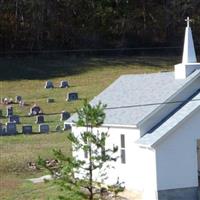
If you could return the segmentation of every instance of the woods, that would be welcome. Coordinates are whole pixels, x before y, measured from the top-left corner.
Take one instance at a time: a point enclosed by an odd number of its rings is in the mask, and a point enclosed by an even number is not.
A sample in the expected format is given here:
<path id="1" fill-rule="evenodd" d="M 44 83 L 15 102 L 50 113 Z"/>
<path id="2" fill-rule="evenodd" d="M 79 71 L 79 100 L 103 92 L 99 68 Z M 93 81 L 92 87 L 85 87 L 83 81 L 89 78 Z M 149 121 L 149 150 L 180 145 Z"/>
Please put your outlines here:
<path id="1" fill-rule="evenodd" d="M 200 40 L 197 36 L 200 35 L 200 0 L 107 0 L 18 0 L 0 0 L 0 51 L 33 50 L 52 50 L 75 49 L 98 48 L 124 48 L 141 47 L 164 46 L 174 46 L 181 45 L 185 24 L 184 20 L 188 15 L 193 21 L 192 25 L 195 43 L 199 46 Z"/>

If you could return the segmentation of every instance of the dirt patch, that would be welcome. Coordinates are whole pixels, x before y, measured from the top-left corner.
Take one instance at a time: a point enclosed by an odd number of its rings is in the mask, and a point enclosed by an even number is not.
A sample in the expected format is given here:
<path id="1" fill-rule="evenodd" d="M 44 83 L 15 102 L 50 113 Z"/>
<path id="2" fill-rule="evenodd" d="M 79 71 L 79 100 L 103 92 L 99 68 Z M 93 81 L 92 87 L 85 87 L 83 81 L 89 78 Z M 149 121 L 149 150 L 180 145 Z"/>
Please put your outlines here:
<path id="1" fill-rule="evenodd" d="M 120 196 L 125 198 L 129 200 L 142 200 L 142 195 L 138 192 L 134 191 L 130 191 L 126 190 L 124 192 L 120 193 Z"/>

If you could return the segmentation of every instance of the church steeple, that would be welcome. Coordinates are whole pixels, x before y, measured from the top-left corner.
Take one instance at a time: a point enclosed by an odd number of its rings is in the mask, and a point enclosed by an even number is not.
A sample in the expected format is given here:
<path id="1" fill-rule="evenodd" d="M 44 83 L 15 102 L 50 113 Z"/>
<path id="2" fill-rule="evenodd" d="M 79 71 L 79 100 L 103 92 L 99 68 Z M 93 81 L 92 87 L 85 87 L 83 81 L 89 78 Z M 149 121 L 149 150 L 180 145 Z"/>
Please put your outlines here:
<path id="1" fill-rule="evenodd" d="M 187 26 L 185 29 L 184 47 L 183 52 L 182 63 L 175 65 L 175 79 L 184 79 L 186 78 L 197 69 L 200 69 L 200 63 L 197 63 L 197 60 L 194 45 L 192 34 L 192 29 L 191 31 L 190 24 L 191 21 L 188 16 L 187 19 L 185 21 L 187 22 Z"/>
<path id="2" fill-rule="evenodd" d="M 187 27 L 185 28 L 185 32 L 184 47 L 182 61 L 182 63 L 195 63 L 197 62 L 195 50 L 193 41 L 192 32 L 190 27 L 190 23 L 191 21 L 188 16 L 186 20 L 185 20 L 187 23 Z"/>

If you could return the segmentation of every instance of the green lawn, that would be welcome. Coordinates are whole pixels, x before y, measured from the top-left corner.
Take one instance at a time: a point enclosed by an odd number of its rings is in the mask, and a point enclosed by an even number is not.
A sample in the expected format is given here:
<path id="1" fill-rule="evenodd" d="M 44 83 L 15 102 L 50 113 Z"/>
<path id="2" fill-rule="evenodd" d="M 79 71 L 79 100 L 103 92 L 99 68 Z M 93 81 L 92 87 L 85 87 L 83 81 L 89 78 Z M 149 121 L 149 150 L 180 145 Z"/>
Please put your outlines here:
<path id="1" fill-rule="evenodd" d="M 50 184 L 38 184 L 34 185 L 25 179 L 41 176 L 45 173 L 39 170 L 32 171 L 27 168 L 27 162 L 32 161 L 36 161 L 39 155 L 45 158 L 52 158 L 52 148 L 62 149 L 66 154 L 70 154 L 70 146 L 66 138 L 67 132 L 61 133 L 56 133 L 55 130 L 56 125 L 61 124 L 59 114 L 52 113 L 59 113 L 63 110 L 73 112 L 82 105 L 84 98 L 91 99 L 99 93 L 122 74 L 126 74 L 147 73 L 170 70 L 174 63 L 178 63 L 177 58 L 147 57 L 92 57 L 88 58 L 68 57 L 61 57 L 53 57 L 49 58 L 41 57 L 12 58 L 0 58 L 0 97 L 6 97 L 15 98 L 16 95 L 21 95 L 28 105 L 21 109 L 18 105 L 14 105 L 14 113 L 23 116 L 27 114 L 31 105 L 37 103 L 42 109 L 45 114 L 45 121 L 50 125 L 51 133 L 42 135 L 36 134 L 25 136 L 20 134 L 16 136 L 4 137 L 0 137 L 0 195 L 1 199 L 17 199 L 21 200 L 30 199 L 52 199 L 59 194 L 58 188 Z M 44 89 L 44 84 L 46 80 L 52 80 L 57 87 L 61 80 L 68 80 L 71 87 L 68 89 L 62 89 L 58 88 L 47 90 Z M 21 132 L 21 124 L 33 124 L 35 133 L 38 128 L 35 124 L 35 117 L 21 117 L 21 123 L 18 127 L 18 131 Z M 80 99 L 77 102 L 65 102 L 66 94 L 71 91 L 78 91 Z M 55 103 L 49 104 L 45 102 L 48 97 L 55 98 Z M 3 109 L 4 116 L 6 108 L 4 105 L 0 105 L 0 109 Z M 5 123 L 7 119 L 2 117 L 2 122 Z"/>

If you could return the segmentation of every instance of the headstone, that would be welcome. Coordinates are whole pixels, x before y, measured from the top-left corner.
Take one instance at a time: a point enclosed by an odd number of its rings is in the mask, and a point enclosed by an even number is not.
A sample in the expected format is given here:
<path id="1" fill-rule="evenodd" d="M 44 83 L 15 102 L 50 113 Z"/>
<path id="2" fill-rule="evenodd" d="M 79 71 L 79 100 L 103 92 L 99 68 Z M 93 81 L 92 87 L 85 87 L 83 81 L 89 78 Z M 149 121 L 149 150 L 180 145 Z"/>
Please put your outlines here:
<path id="1" fill-rule="evenodd" d="M 60 86 L 58 87 L 63 88 L 68 88 L 69 86 L 68 82 L 63 80 L 60 82 Z"/>
<path id="2" fill-rule="evenodd" d="M 13 107 L 12 106 L 8 106 L 6 112 L 7 113 L 6 116 L 8 117 L 13 115 Z"/>
<path id="3" fill-rule="evenodd" d="M 47 103 L 54 103 L 56 101 L 52 98 L 48 98 L 47 101 Z"/>
<path id="4" fill-rule="evenodd" d="M 16 96 L 15 98 L 15 102 L 18 103 L 20 103 L 22 101 L 22 97 L 20 96 Z"/>
<path id="5" fill-rule="evenodd" d="M 15 135 L 17 132 L 16 123 L 8 122 L 6 124 L 5 131 L 6 133 L 4 134 L 9 135 Z"/>
<path id="6" fill-rule="evenodd" d="M 40 115 L 36 116 L 36 122 L 35 123 L 39 124 L 44 123 L 44 116 L 43 115 Z"/>
<path id="7" fill-rule="evenodd" d="M 42 114 L 42 111 L 40 107 L 36 105 L 35 105 L 30 108 L 30 112 L 29 115 L 37 115 Z"/>
<path id="8" fill-rule="evenodd" d="M 78 93 L 76 92 L 72 92 L 67 94 L 67 99 L 65 100 L 69 101 L 73 101 L 78 100 Z"/>
<path id="9" fill-rule="evenodd" d="M 9 122 L 14 122 L 12 123 L 20 124 L 20 117 L 17 115 L 13 115 L 9 116 Z"/>
<path id="10" fill-rule="evenodd" d="M 46 80 L 45 87 L 43 88 L 47 89 L 54 88 L 53 82 L 49 80 L 47 82 Z"/>
<path id="11" fill-rule="evenodd" d="M 66 120 L 70 117 L 70 113 L 65 111 L 62 111 L 61 114 L 60 121 L 62 121 Z"/>
<path id="12" fill-rule="evenodd" d="M 31 134 L 32 132 L 32 125 L 23 125 L 22 128 L 22 133 L 25 134 Z"/>
<path id="13" fill-rule="evenodd" d="M 48 133 L 49 131 L 49 125 L 47 124 L 39 124 L 39 132 L 42 133 Z"/>
<path id="14" fill-rule="evenodd" d="M 68 124 L 64 124 L 64 126 L 63 130 L 71 130 L 71 125 Z"/>

